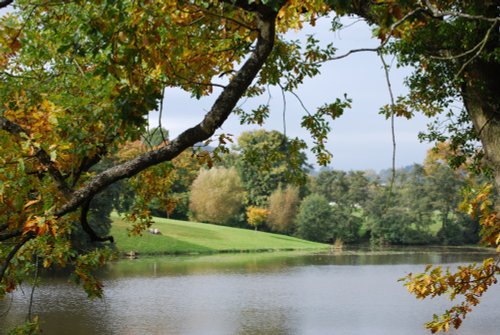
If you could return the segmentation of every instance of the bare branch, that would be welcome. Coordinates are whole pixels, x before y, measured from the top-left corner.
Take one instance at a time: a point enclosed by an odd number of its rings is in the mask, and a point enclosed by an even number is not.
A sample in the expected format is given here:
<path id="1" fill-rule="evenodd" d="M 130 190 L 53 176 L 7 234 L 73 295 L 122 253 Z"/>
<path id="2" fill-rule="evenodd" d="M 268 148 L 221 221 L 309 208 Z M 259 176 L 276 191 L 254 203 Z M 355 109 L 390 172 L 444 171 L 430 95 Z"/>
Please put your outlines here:
<path id="1" fill-rule="evenodd" d="M 481 15 L 472 15 L 470 14 L 453 11 L 441 11 L 432 5 L 429 0 L 425 0 L 426 8 L 434 18 L 442 18 L 448 16 L 453 17 L 457 17 L 472 20 L 479 20 L 492 22 L 496 23 L 500 22 L 500 17 L 488 17 Z"/>
<path id="2" fill-rule="evenodd" d="M 388 66 L 382 54 L 383 53 L 378 53 L 382 63 L 385 75 L 387 86 L 389 92 L 391 105 L 391 112 L 390 116 L 391 120 L 391 125 L 392 147 L 392 173 L 389 191 L 389 194 L 391 194 L 393 189 L 396 176 L 396 149 L 395 126 L 395 101 L 390 79 Z"/>
<path id="3" fill-rule="evenodd" d="M 315 64 L 324 63 L 322 62 L 337 60 L 348 57 L 350 55 L 355 53 L 366 52 L 375 52 L 379 53 L 385 45 L 389 42 L 390 38 L 394 33 L 397 27 L 398 27 L 411 17 L 420 12 L 424 10 L 423 8 L 418 8 L 411 11 L 405 15 L 399 20 L 391 25 L 388 33 L 388 37 L 377 47 L 373 48 L 363 48 L 353 49 L 341 55 L 328 58 L 320 62 L 316 62 Z"/>
<path id="4" fill-rule="evenodd" d="M 490 28 L 488 30 L 482 40 L 473 47 L 470 49 L 462 53 L 456 55 L 442 56 L 432 56 L 431 54 L 430 58 L 438 60 L 453 60 L 461 58 L 473 53 L 477 50 L 476 54 L 466 63 L 468 63 L 475 58 L 481 53 L 485 46 L 493 29 L 496 25 L 498 23 L 494 22 Z"/>
<path id="5" fill-rule="evenodd" d="M 90 207 L 91 200 L 88 200 L 82 205 L 80 218 L 80 222 L 83 229 L 89 236 L 92 242 L 101 242 L 108 241 L 114 244 L 114 240 L 113 236 L 108 236 L 102 237 L 98 236 L 94 230 L 91 227 L 88 222 L 87 218 Z"/>

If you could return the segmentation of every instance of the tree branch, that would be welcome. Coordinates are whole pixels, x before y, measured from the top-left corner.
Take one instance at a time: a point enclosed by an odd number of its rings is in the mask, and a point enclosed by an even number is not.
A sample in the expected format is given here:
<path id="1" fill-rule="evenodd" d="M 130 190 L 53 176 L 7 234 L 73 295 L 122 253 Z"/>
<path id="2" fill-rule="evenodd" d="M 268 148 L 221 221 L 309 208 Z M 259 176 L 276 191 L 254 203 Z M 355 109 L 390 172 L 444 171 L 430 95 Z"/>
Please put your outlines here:
<path id="1" fill-rule="evenodd" d="M 80 222 L 83 229 L 89 236 L 92 242 L 101 242 L 108 241 L 114 244 L 114 240 L 113 236 L 108 236 L 102 237 L 98 236 L 88 223 L 87 216 L 90 209 L 90 206 L 91 200 L 88 200 L 82 205 L 80 218 Z"/>
<path id="2" fill-rule="evenodd" d="M 271 52 L 274 45 L 276 12 L 267 7 L 263 8 L 257 10 L 259 32 L 255 49 L 241 68 L 221 93 L 213 105 L 211 109 L 200 123 L 192 128 L 186 130 L 165 146 L 143 154 L 131 160 L 109 169 L 95 176 L 82 188 L 74 192 L 68 202 L 55 211 L 55 215 L 60 217 L 76 209 L 105 188 L 116 181 L 133 176 L 151 166 L 173 159 L 185 150 L 197 143 L 209 139 L 224 122 L 232 112 L 237 103 L 251 84 Z"/>
<path id="3" fill-rule="evenodd" d="M 3 0 L 1 1 L 0 2 L 0 8 L 4 8 L 8 6 L 14 2 L 14 0 Z"/>
<path id="4" fill-rule="evenodd" d="M 9 233 L 0 235 L 0 241 L 5 241 L 7 240 L 21 235 L 23 233 L 20 231 L 14 231 Z"/>
<path id="5" fill-rule="evenodd" d="M 0 282 L 2 281 L 7 270 L 9 264 L 13 258 L 25 243 L 34 238 L 34 235 L 29 234 L 29 235 L 24 236 L 24 238 L 17 244 L 14 247 L 10 252 L 5 259 L 5 260 L 0 269 Z"/>
<path id="6" fill-rule="evenodd" d="M 432 5 L 429 0 L 425 0 L 426 9 L 430 12 L 431 16 L 435 18 L 442 18 L 446 16 L 457 17 L 472 20 L 479 20 L 493 22 L 500 22 L 500 17 L 489 17 L 481 15 L 473 15 L 465 13 L 462 13 L 454 11 L 441 11 Z"/>

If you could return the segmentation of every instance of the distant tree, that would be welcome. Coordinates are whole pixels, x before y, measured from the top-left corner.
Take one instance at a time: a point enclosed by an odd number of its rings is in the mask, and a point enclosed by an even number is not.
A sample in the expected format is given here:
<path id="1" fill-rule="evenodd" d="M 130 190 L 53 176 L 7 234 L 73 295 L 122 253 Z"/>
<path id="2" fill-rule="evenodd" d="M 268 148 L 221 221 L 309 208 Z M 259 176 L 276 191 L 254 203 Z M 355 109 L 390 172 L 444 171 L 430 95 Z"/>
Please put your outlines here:
<path id="1" fill-rule="evenodd" d="M 363 208 L 367 202 L 369 182 L 362 171 L 352 171 L 348 173 L 343 171 L 329 170 L 322 170 L 312 183 L 312 191 L 322 195 L 327 198 L 332 206 L 332 223 L 334 226 L 334 237 L 340 239 L 345 242 L 351 243 L 359 241 L 359 232 L 363 219 L 361 218 L 364 213 Z"/>
<path id="2" fill-rule="evenodd" d="M 350 171 L 347 175 L 348 190 L 347 195 L 347 199 L 350 206 L 355 207 L 364 207 L 365 203 L 368 198 L 369 179 L 365 176 L 365 172 L 361 171 Z"/>
<path id="3" fill-rule="evenodd" d="M 305 182 L 307 169 L 306 156 L 304 152 L 305 144 L 302 140 L 296 139 L 290 139 L 277 131 L 256 130 L 258 131 L 244 132 L 238 139 L 238 144 L 235 149 L 239 154 L 239 158 L 236 165 L 242 179 L 245 188 L 247 192 L 247 202 L 250 205 L 261 206 L 266 206 L 270 195 L 279 185 L 294 184 L 298 185 Z"/>
<path id="4" fill-rule="evenodd" d="M 313 182 L 312 187 L 312 192 L 323 195 L 329 202 L 333 202 L 337 204 L 346 204 L 348 201 L 347 194 L 349 190 L 349 184 L 347 178 L 347 173 L 343 171 L 329 170 L 322 170 L 318 175 Z"/>
<path id="5" fill-rule="evenodd" d="M 333 236 L 333 240 L 340 240 L 347 243 L 354 243 L 359 241 L 360 235 L 360 230 L 362 223 L 362 218 L 353 214 L 351 210 L 347 207 L 342 207 L 337 205 L 333 205 L 331 212 L 332 213 L 331 220 Z"/>
<path id="6" fill-rule="evenodd" d="M 297 235 L 304 239 L 320 242 L 331 242 L 334 236 L 334 228 L 332 222 L 332 210 L 327 199 L 321 195 L 313 193 L 302 200 L 297 218 Z"/>
<path id="7" fill-rule="evenodd" d="M 268 217 L 269 211 L 265 208 L 251 206 L 247 208 L 246 213 L 247 217 L 247 221 L 249 225 L 255 228 L 255 230 L 258 230 L 258 228 L 266 223 Z"/>
<path id="8" fill-rule="evenodd" d="M 285 188 L 278 187 L 269 198 L 268 211 L 269 209 L 268 225 L 271 230 L 275 232 L 287 234 L 292 234 L 295 230 L 296 225 L 295 220 L 297 214 L 300 201 L 299 194 L 299 188 L 296 186 L 289 185 Z"/>
<path id="9" fill-rule="evenodd" d="M 229 225 L 236 220 L 236 218 L 241 212 L 245 196 L 245 192 L 239 176 L 235 168 L 213 168 L 209 170 L 202 170 L 194 181 L 191 187 L 190 205 L 189 206 L 194 218 L 199 221 L 225 225 Z"/>

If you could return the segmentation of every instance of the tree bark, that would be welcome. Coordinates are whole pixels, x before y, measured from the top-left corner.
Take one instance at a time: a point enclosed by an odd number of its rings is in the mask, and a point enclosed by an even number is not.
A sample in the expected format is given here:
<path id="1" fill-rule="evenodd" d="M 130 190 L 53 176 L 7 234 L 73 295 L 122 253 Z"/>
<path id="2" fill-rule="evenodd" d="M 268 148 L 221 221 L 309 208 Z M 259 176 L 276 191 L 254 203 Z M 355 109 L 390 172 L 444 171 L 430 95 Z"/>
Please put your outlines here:
<path id="1" fill-rule="evenodd" d="M 494 62 L 490 63 L 483 62 L 479 62 L 470 67 L 464 76 L 465 80 L 462 91 L 465 106 L 469 114 L 484 149 L 486 162 L 493 172 L 497 194 L 500 194 L 500 101 L 499 97 L 500 89 L 500 64 Z M 500 201 L 497 200 L 496 205 L 497 212 L 500 213 Z"/>

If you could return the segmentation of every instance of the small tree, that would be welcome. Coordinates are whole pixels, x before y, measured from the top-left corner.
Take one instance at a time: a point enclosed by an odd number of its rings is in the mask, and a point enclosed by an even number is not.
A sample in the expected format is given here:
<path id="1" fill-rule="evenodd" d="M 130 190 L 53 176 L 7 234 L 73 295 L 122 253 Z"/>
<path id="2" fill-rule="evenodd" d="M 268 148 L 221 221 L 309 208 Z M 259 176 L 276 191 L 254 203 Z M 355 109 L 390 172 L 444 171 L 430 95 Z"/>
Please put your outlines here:
<path id="1" fill-rule="evenodd" d="M 332 211 L 328 201 L 324 196 L 314 193 L 304 198 L 300 206 L 299 213 L 297 217 L 297 233 L 299 237 L 309 240 L 321 242 L 328 242 L 332 240 L 334 234 L 332 222 Z"/>
<path id="2" fill-rule="evenodd" d="M 269 212 L 267 209 L 258 207 L 250 206 L 247 210 L 246 212 L 247 216 L 248 224 L 256 228 L 254 229 L 257 230 L 259 229 L 257 228 L 266 223 L 268 216 Z"/>
<path id="3" fill-rule="evenodd" d="M 268 202 L 269 202 L 268 208 L 269 212 L 268 221 L 269 228 L 273 231 L 280 233 L 291 234 L 295 231 L 295 218 L 297 214 L 300 201 L 298 187 L 289 185 L 285 189 L 279 188 L 274 191 L 269 198 Z"/>
<path id="4" fill-rule="evenodd" d="M 190 203 L 189 207 L 195 219 L 199 221 L 208 222 L 217 224 L 228 225 L 235 221 L 243 206 L 245 194 L 240 178 L 237 172 L 234 168 L 214 168 L 210 170 L 202 170 L 193 183 L 191 189 Z"/>

